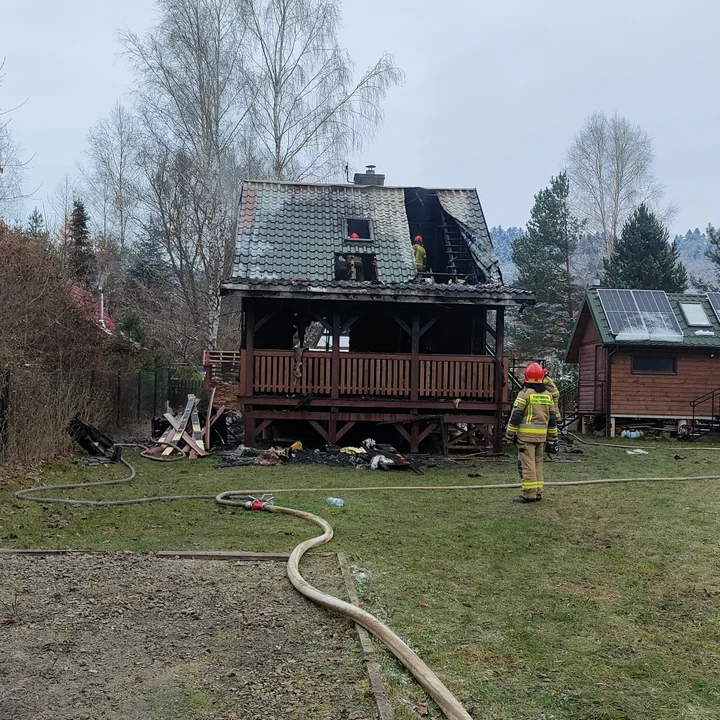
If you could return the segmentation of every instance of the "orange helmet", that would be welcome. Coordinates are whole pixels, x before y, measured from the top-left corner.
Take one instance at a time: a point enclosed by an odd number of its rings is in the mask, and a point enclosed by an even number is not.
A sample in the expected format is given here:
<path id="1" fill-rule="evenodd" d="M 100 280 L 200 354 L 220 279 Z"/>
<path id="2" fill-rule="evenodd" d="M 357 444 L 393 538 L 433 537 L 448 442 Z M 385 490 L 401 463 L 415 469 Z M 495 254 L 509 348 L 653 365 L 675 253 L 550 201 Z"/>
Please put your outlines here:
<path id="1" fill-rule="evenodd" d="M 423 239 L 421 235 L 416 235 L 413 240 L 413 242 L 421 244 L 423 244 Z"/>
<path id="2" fill-rule="evenodd" d="M 530 383 L 543 383 L 546 375 L 546 372 L 539 363 L 533 362 L 526 367 L 525 374 L 525 382 Z"/>
<path id="3" fill-rule="evenodd" d="M 359 239 L 359 234 L 355 232 L 352 232 L 349 237 L 352 239 Z"/>

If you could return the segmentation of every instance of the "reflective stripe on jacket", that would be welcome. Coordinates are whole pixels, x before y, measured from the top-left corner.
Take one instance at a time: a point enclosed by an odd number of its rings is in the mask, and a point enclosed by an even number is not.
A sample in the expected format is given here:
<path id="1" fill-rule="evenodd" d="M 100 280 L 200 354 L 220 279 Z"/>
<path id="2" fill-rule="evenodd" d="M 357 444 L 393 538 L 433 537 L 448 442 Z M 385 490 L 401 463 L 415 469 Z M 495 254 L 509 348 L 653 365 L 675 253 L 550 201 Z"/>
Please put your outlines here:
<path id="1" fill-rule="evenodd" d="M 557 422 L 553 399 L 550 393 L 545 390 L 543 384 L 526 385 L 516 398 L 506 432 L 509 438 L 516 435 L 519 440 L 531 443 L 539 443 L 544 442 L 549 438 L 556 439 L 558 435 Z"/>

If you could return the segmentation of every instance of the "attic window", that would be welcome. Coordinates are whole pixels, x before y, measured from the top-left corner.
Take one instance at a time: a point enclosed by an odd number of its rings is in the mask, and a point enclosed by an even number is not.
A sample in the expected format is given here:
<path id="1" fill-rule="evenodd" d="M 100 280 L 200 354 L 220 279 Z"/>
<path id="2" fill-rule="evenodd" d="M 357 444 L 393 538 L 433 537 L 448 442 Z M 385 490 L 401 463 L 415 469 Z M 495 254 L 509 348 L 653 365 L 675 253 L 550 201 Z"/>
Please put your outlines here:
<path id="1" fill-rule="evenodd" d="M 373 234 L 372 221 L 367 219 L 351 219 L 346 220 L 346 235 L 349 241 L 373 241 Z"/>
<path id="2" fill-rule="evenodd" d="M 701 303 L 680 303 L 680 307 L 685 318 L 689 326 L 694 327 L 712 327 L 712 326 Z"/>
<path id="3" fill-rule="evenodd" d="M 377 273 L 376 256 L 372 254 L 342 253 L 338 253 L 335 257 L 335 280 L 349 280 L 361 282 L 366 281 L 373 281 L 377 280 Z"/>

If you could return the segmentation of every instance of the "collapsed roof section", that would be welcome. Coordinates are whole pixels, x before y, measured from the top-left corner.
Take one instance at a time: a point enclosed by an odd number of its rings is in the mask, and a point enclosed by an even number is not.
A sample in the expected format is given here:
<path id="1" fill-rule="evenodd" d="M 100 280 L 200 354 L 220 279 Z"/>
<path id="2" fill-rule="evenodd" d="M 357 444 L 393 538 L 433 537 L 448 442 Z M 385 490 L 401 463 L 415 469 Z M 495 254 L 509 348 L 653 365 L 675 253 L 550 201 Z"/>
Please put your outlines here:
<path id="1" fill-rule="evenodd" d="M 480 268 L 487 280 L 502 283 L 502 276 L 497 258 L 476 190 L 436 190 L 437 196 L 444 211 L 455 220 L 478 268 Z"/>
<path id="2" fill-rule="evenodd" d="M 235 258 L 232 277 L 223 285 L 225 291 L 238 290 L 250 280 L 281 284 L 294 281 L 332 282 L 346 279 L 386 284 L 406 284 L 419 280 L 439 284 L 502 285 L 502 278 L 477 193 L 474 189 L 456 190 L 433 190 L 376 185 L 322 184 L 246 181 L 242 187 Z M 427 255 L 427 270 L 419 273 L 415 263 L 411 239 L 419 234 L 423 237 Z"/>

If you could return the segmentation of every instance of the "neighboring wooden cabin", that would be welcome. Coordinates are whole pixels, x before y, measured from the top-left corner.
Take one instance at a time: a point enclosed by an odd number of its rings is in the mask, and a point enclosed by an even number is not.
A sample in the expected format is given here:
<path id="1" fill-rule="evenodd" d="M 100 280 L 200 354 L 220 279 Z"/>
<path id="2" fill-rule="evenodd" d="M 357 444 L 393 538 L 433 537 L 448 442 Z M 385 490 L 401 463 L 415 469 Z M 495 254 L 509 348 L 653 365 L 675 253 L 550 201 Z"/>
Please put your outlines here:
<path id="1" fill-rule="evenodd" d="M 720 383 L 720 295 L 714 292 L 706 295 L 672 294 L 656 291 L 593 289 L 588 292 L 569 345 L 567 361 L 578 364 L 579 384 L 578 412 L 584 419 L 595 415 L 596 423 L 605 422 L 609 435 L 614 435 L 616 423 L 625 424 L 630 419 L 662 419 L 681 423 L 699 419 L 706 420 L 720 415 Z"/>
<path id="2" fill-rule="evenodd" d="M 504 310 L 534 302 L 530 292 L 504 287 L 476 191 L 386 187 L 381 176 L 371 172 L 356 176 L 355 184 L 332 185 L 245 181 L 242 190 L 234 274 L 223 286 L 223 293 L 241 297 L 243 330 L 240 350 L 206 352 L 206 372 L 210 382 L 232 381 L 244 417 L 246 444 L 251 445 L 262 433 L 267 439 L 295 437 L 309 431 L 318 443 L 344 443 L 394 432 L 393 439 L 416 453 L 432 435 L 446 448 L 455 442 L 493 444 L 499 449 L 503 412 L 508 409 L 507 360 L 504 355 Z M 417 272 L 411 238 L 422 234 L 427 255 L 427 269 Z M 463 424 L 462 435 L 447 432 L 449 424 Z"/>

